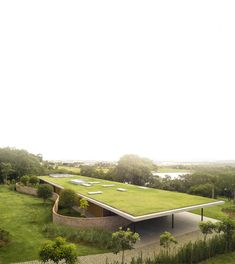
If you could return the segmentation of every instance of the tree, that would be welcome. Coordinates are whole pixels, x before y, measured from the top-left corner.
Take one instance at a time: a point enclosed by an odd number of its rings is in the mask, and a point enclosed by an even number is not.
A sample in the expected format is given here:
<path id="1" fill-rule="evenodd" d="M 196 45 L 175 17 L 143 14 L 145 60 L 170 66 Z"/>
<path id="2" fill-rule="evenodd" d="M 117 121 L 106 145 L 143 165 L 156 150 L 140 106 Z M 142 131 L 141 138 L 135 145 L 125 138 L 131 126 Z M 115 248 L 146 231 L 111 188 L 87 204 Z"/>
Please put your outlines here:
<path id="1" fill-rule="evenodd" d="M 89 205 L 88 201 L 84 198 L 81 198 L 79 202 L 79 207 L 81 210 L 82 217 L 83 216 L 85 216 L 85 213 Z"/>
<path id="2" fill-rule="evenodd" d="M 51 198 L 53 194 L 53 187 L 51 185 L 47 184 L 42 184 L 38 186 L 37 195 L 44 200 L 44 204 L 45 203 L 47 199 Z"/>
<path id="3" fill-rule="evenodd" d="M 2 180 L 3 182 L 7 183 L 8 179 L 8 176 L 12 173 L 14 172 L 14 168 L 13 170 L 11 163 L 7 162 L 8 163 L 2 162 L 0 164 L 0 169 Z"/>
<path id="4" fill-rule="evenodd" d="M 92 177 L 96 177 L 98 175 L 96 175 L 97 173 L 96 168 L 97 170 L 96 166 L 92 165 L 81 165 L 80 168 L 80 174 L 84 176 Z"/>
<path id="5" fill-rule="evenodd" d="M 131 155 L 125 155 L 121 157 L 116 168 L 116 175 L 118 180 L 121 181 L 125 181 L 130 182 L 133 184 L 139 185 L 143 185 L 148 182 L 150 178 L 152 175 L 151 171 L 153 170 L 154 166 L 153 162 L 150 160 L 146 158 L 142 158 L 136 155 L 135 155 L 129 154 Z"/>
<path id="6" fill-rule="evenodd" d="M 61 191 L 60 196 L 59 204 L 61 207 L 68 208 L 70 211 L 71 212 L 73 207 L 78 205 L 79 198 L 75 191 L 74 191 L 70 189 L 65 189 Z"/>
<path id="7" fill-rule="evenodd" d="M 44 169 L 39 159 L 36 155 L 26 152 L 28 151 L 12 148 L 6 147 L 8 148 L 0 148 L 0 184 L 6 178 L 4 174 L 5 174 L 4 170 L 2 170 L 1 165 L 3 163 L 7 164 L 11 164 L 11 169 L 12 169 L 11 173 L 7 175 L 8 178 L 16 180 L 23 176 L 24 175 L 43 175 L 44 173 Z"/>
<path id="8" fill-rule="evenodd" d="M 50 261 L 52 261 L 57 264 L 61 261 L 65 261 L 68 264 L 73 264 L 78 263 L 78 255 L 76 247 L 74 244 L 67 243 L 66 240 L 61 237 L 57 237 L 54 241 L 49 241 L 51 240 L 45 242 L 39 252 L 39 257 L 43 262 L 44 263 Z"/>
<path id="9" fill-rule="evenodd" d="M 204 184 L 201 184 L 190 187 L 188 192 L 191 194 L 199 195 L 207 197 L 211 197 L 211 195 L 214 195 L 215 189 L 214 184 L 208 183 Z"/>
<path id="10" fill-rule="evenodd" d="M 23 185 L 27 186 L 30 178 L 28 177 L 30 176 L 25 175 L 21 177 L 20 181 Z"/>
<path id="11" fill-rule="evenodd" d="M 206 221 L 208 222 L 200 222 L 199 225 L 200 230 L 204 236 L 204 241 L 206 241 L 206 239 L 207 235 L 212 234 L 216 227 L 216 225 L 210 221 Z"/>
<path id="12" fill-rule="evenodd" d="M 163 247 L 166 251 L 167 256 L 168 254 L 169 253 L 171 244 L 176 244 L 178 243 L 175 237 L 169 232 L 164 232 L 160 237 L 160 246 L 164 246 Z"/>
<path id="13" fill-rule="evenodd" d="M 122 251 L 122 264 L 124 264 L 124 254 L 125 250 L 129 250 L 133 249 L 134 244 L 139 240 L 139 234 L 137 233 L 133 233 L 128 227 L 127 231 L 125 231 L 121 228 L 119 228 L 119 231 L 113 233 L 112 236 L 112 249 L 113 253 L 117 254 L 118 253 L 121 251 Z"/>

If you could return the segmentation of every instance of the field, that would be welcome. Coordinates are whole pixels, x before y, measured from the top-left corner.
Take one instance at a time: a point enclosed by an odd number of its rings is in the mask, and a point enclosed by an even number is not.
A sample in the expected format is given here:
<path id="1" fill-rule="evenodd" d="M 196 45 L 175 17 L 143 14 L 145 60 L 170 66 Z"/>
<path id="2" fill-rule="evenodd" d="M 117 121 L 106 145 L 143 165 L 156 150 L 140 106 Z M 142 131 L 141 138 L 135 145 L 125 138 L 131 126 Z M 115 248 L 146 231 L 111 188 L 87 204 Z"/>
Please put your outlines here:
<path id="1" fill-rule="evenodd" d="M 63 166 L 58 166 L 59 171 L 60 170 L 64 170 L 68 172 L 68 173 L 79 174 L 80 174 L 80 168 L 75 167 Z"/>
<path id="2" fill-rule="evenodd" d="M 108 181 L 87 177 L 79 176 L 75 176 L 72 178 L 54 178 L 47 176 L 41 176 L 40 178 L 67 188 L 75 190 L 76 192 L 106 204 L 129 214 L 133 216 L 139 216 L 147 214 L 160 212 L 173 209 L 213 202 L 214 200 L 208 198 L 180 193 L 167 191 L 156 189 L 140 189 L 139 186 Z M 86 187 L 79 185 L 75 185 L 69 182 L 72 179 L 81 179 L 88 182 L 97 181 L 100 183 L 90 187 Z M 104 193 L 97 195 L 90 195 L 87 193 L 91 191 L 101 191 Z M 115 184 L 115 187 L 103 187 L 104 184 Z M 120 192 L 116 190 L 118 188 L 123 188 L 127 190 L 126 192 Z"/>
<path id="3" fill-rule="evenodd" d="M 1 248 L 0 249 L 0 263 L 4 264 L 34 260 L 38 258 L 38 250 L 42 244 L 46 239 L 41 231 L 43 226 L 51 222 L 51 210 L 52 204 L 48 202 L 45 206 L 40 198 L 22 194 L 9 190 L 8 187 L 0 185 L 0 195 L 1 199 L 0 208 L 0 227 L 10 232 L 11 236 L 11 243 Z M 79 255 L 96 254 L 105 252 L 101 249 L 84 245 L 78 245 L 78 249 Z"/>

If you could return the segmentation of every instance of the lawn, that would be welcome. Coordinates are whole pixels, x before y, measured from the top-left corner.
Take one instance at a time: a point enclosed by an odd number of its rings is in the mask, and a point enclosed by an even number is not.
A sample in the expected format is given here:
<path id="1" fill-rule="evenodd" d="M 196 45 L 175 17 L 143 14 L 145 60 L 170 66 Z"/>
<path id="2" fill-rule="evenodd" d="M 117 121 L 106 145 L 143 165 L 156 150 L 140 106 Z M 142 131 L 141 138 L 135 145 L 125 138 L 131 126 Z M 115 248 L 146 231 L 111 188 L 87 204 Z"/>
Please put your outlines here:
<path id="1" fill-rule="evenodd" d="M 235 252 L 230 253 L 221 255 L 220 255 L 216 257 L 214 257 L 206 261 L 201 262 L 200 264 L 234 264 L 235 262 Z"/>
<path id="2" fill-rule="evenodd" d="M 225 212 L 221 211 L 225 208 L 228 208 L 232 206 L 233 206 L 233 202 L 226 199 L 220 196 L 218 200 L 222 200 L 226 203 L 223 204 L 211 207 L 204 208 L 204 216 L 220 220 L 225 217 L 228 216 Z M 200 209 L 195 210 L 191 211 L 192 213 L 201 214 L 201 213 Z"/>
<path id="3" fill-rule="evenodd" d="M 173 209 L 196 205 L 213 202 L 214 200 L 208 198 L 180 193 L 149 188 L 150 189 L 140 189 L 139 186 L 109 181 L 87 177 L 79 176 L 75 176 L 72 178 L 54 178 L 47 176 L 41 176 L 40 178 L 67 188 L 75 190 L 76 192 L 106 204 L 129 214 L 133 216 L 139 216 L 147 214 L 160 212 Z M 89 187 L 85 187 L 81 185 L 75 185 L 69 182 L 73 179 L 81 179 L 89 182 L 96 181 L 100 183 L 95 185 Z M 104 193 L 96 195 L 90 195 L 87 193 L 91 191 L 101 191 Z M 118 188 L 123 188 L 127 190 L 126 192 L 120 192 L 116 190 Z M 116 184 L 112 187 L 102 187 L 106 184 Z"/>
<path id="4" fill-rule="evenodd" d="M 0 248 L 0 263 L 4 264 L 34 260 L 38 258 L 38 250 L 42 244 L 46 239 L 41 231 L 44 224 L 47 224 L 51 222 L 51 210 L 52 204 L 48 202 L 45 206 L 41 199 L 11 191 L 6 186 L 0 185 L 0 197 L 1 201 L 0 206 L 0 227 L 10 232 L 11 236 L 11 242 L 6 246 Z M 96 254 L 105 252 L 104 250 L 89 246 L 83 245 L 78 245 L 78 249 L 79 255 Z"/>

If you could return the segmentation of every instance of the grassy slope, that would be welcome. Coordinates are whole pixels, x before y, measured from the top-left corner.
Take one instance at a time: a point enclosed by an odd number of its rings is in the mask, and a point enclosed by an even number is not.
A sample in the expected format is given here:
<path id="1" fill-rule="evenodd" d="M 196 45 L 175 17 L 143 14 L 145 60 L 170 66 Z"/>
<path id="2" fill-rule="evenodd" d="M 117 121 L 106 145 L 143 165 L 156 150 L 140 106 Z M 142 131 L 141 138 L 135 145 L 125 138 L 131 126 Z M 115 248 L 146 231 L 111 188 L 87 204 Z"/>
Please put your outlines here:
<path id="1" fill-rule="evenodd" d="M 190 195 L 181 193 L 166 191 L 155 189 L 146 189 L 148 190 L 141 189 L 137 186 L 114 182 L 80 176 L 76 176 L 72 178 L 60 178 L 60 179 L 47 176 L 42 176 L 41 178 L 68 188 L 72 189 L 82 194 L 90 197 L 97 200 L 135 216 L 151 213 L 159 212 L 172 209 L 212 202 L 213 200 L 208 198 Z M 101 183 L 90 187 L 86 187 L 79 185 L 75 185 L 69 182 L 72 179 L 83 179 L 89 182 L 94 181 L 98 181 Z M 97 195 L 88 195 L 88 191 L 103 191 L 103 194 Z M 127 192 L 119 192 L 115 189 L 119 187 L 127 189 Z M 103 187 L 102 184 L 115 184 L 115 187 Z"/>
<path id="2" fill-rule="evenodd" d="M 206 261 L 199 263 L 202 264 L 234 264 L 235 262 L 235 252 L 231 252 L 233 253 L 224 254 L 210 259 Z"/>
<path id="3" fill-rule="evenodd" d="M 51 222 L 51 203 L 47 203 L 45 207 L 41 199 L 27 195 L 21 194 L 11 191 L 5 186 L 0 186 L 0 227 L 10 232 L 11 236 L 11 243 L 8 245 L 0 249 L 0 263 L 4 264 L 23 261 L 33 260 L 38 258 L 38 250 L 41 245 L 46 239 L 41 232 L 42 226 L 47 223 Z M 80 255 L 103 253 L 103 250 L 88 246 L 78 245 L 78 250 Z"/>

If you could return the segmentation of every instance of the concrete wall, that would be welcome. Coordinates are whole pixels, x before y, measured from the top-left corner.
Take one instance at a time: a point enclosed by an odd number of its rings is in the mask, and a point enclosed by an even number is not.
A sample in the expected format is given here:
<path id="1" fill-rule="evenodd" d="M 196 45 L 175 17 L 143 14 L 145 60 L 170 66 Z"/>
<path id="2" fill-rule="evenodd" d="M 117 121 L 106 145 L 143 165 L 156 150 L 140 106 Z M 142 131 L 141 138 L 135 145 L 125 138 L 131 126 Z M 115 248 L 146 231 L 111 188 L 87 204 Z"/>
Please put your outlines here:
<path id="1" fill-rule="evenodd" d="M 120 216 L 114 215 L 116 216 L 96 217 L 85 218 L 75 217 L 71 217 L 58 214 L 59 195 L 56 193 L 54 193 L 52 198 L 55 202 L 52 209 L 52 217 L 53 223 L 61 224 L 74 227 L 83 228 L 101 228 L 113 231 L 117 230 L 119 227 L 123 227 L 127 226 L 132 222 Z M 37 189 L 31 187 L 25 186 L 18 184 L 16 184 L 16 189 L 18 192 L 32 195 L 37 196 Z M 90 207 L 94 205 L 95 210 L 98 210 L 96 214 L 100 214 L 101 210 L 103 216 L 103 207 L 98 207 L 101 209 L 97 209 L 98 206 L 90 203 Z"/>

